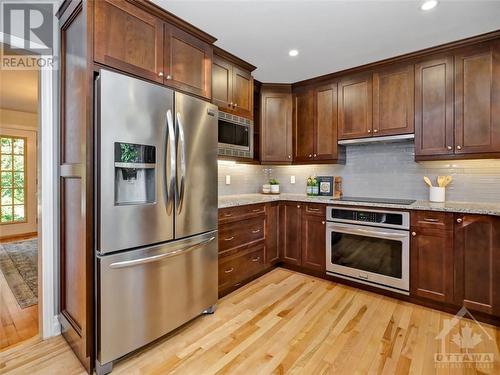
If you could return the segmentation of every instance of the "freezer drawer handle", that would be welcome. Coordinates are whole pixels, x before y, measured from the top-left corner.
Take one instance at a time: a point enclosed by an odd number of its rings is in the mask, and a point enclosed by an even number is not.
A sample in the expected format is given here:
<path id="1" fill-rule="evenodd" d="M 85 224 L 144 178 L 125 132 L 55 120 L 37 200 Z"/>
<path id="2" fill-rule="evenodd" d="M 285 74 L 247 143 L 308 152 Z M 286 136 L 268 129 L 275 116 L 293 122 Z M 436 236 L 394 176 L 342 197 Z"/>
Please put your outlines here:
<path id="1" fill-rule="evenodd" d="M 123 268 L 143 264 L 158 261 L 163 259 L 172 257 L 184 254 L 194 250 L 199 247 L 205 245 L 209 243 L 215 239 L 215 237 L 211 237 L 208 239 L 203 241 L 185 248 L 173 251 L 168 253 L 162 254 L 157 255 L 145 258 L 136 259 L 136 260 L 125 261 L 113 263 L 108 267 L 112 268 Z"/>

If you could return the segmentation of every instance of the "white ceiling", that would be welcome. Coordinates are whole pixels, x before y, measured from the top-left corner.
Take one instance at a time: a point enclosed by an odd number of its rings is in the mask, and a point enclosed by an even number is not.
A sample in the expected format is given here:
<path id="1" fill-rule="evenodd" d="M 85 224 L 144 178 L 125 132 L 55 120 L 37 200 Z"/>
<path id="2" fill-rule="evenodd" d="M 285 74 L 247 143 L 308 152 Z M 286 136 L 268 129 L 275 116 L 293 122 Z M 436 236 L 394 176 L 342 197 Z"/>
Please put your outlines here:
<path id="1" fill-rule="evenodd" d="M 442 0 L 436 8 L 428 12 L 421 11 L 419 7 L 422 2 L 413 0 L 357 1 L 319 0 L 267 1 L 153 0 L 157 4 L 219 39 L 215 44 L 258 67 L 254 74 L 259 81 L 288 83 L 338 71 L 471 36 L 500 29 L 500 1 L 466 0 L 454 1 Z M 301 52 L 297 58 L 288 57 L 288 51 L 294 47 Z"/>

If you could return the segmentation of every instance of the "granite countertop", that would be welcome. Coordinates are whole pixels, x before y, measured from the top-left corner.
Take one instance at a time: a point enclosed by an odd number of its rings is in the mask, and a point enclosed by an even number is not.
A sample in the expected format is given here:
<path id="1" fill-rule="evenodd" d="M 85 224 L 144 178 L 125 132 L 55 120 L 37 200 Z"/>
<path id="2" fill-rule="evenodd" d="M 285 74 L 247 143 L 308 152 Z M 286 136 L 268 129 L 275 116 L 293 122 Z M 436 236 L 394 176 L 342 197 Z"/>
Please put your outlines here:
<path id="1" fill-rule="evenodd" d="M 277 201 L 294 201 L 316 203 L 334 204 L 338 205 L 371 207 L 435 211 L 474 214 L 480 214 L 500 216 L 500 203 L 460 202 L 454 202 L 436 203 L 420 200 L 410 205 L 406 205 L 344 201 L 340 201 L 327 197 L 310 197 L 304 194 L 298 194 L 282 193 L 278 195 L 267 195 L 256 193 L 258 194 L 248 194 L 219 196 L 218 201 L 218 207 L 223 208 L 253 204 Z"/>

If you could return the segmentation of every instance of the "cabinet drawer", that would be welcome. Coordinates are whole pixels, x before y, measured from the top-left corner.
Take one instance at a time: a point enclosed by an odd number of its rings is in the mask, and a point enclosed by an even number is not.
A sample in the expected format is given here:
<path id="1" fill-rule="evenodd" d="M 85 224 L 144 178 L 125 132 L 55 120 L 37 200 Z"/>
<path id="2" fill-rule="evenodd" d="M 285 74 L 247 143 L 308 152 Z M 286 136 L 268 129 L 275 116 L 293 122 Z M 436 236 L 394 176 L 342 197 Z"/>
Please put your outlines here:
<path id="1" fill-rule="evenodd" d="M 302 207 L 304 207 L 304 211 L 309 214 L 315 215 L 322 216 L 326 218 L 326 205 L 322 204 L 306 204 Z"/>
<path id="2" fill-rule="evenodd" d="M 225 208 L 218 211 L 218 218 L 220 223 L 224 223 L 226 222 L 244 219 L 250 217 L 258 216 L 260 215 L 264 215 L 266 211 L 266 208 L 264 204 L 258 204 L 256 205 L 248 205 L 232 207 Z"/>
<path id="3" fill-rule="evenodd" d="M 234 255 L 219 259 L 219 282 L 218 280 L 219 290 L 224 290 L 257 273 L 263 269 L 265 265 L 264 260 L 264 248 L 263 244 L 258 246 L 244 251 L 245 252 L 234 254 Z"/>
<path id="4" fill-rule="evenodd" d="M 453 214 L 443 212 L 425 211 L 415 211 L 411 213 L 411 227 L 431 228 L 447 230 L 453 230 Z"/>
<path id="5" fill-rule="evenodd" d="M 219 252 L 227 250 L 253 242 L 259 240 L 264 239 L 265 235 L 265 216 L 230 223 L 219 226 Z"/>

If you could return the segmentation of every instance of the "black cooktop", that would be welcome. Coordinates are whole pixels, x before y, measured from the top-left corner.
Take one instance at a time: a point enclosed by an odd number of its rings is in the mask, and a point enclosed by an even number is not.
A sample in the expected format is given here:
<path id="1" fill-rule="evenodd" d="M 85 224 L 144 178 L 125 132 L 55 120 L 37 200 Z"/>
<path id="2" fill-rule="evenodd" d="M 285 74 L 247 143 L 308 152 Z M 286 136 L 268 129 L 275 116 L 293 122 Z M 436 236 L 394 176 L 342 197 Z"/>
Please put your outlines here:
<path id="1" fill-rule="evenodd" d="M 348 197 L 346 196 L 335 200 L 346 201 L 354 202 L 375 203 L 390 204 L 405 205 L 409 205 L 413 204 L 416 200 L 404 199 L 400 199 L 380 198 L 358 197 Z"/>

